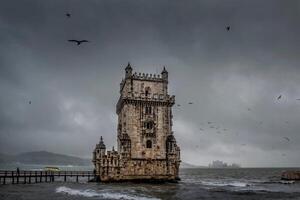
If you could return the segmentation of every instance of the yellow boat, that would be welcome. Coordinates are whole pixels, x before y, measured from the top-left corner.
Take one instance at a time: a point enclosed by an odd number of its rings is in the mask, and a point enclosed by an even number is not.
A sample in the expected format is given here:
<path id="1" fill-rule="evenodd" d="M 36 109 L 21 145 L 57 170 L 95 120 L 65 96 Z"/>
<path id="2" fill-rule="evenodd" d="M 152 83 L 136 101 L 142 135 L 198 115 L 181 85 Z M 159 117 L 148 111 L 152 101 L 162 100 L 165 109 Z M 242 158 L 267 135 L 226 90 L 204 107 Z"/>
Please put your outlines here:
<path id="1" fill-rule="evenodd" d="M 57 167 L 46 167 L 45 166 L 44 171 L 59 171 L 61 170 Z"/>

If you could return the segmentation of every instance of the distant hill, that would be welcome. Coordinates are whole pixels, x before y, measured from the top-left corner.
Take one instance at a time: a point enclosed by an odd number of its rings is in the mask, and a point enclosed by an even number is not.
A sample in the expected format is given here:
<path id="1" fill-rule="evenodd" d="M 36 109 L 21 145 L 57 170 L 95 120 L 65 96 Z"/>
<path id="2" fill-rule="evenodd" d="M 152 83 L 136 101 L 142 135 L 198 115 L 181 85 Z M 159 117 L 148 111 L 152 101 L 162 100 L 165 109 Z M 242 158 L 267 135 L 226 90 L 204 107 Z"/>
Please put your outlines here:
<path id="1" fill-rule="evenodd" d="M 0 164 L 3 163 L 7 163 L 5 164 L 12 163 L 32 164 L 49 165 L 74 165 L 87 166 L 92 165 L 91 159 L 86 159 L 78 157 L 59 154 L 54 153 L 45 151 L 36 151 L 32 152 L 28 152 L 15 155 L 11 155 L 1 154 L 0 152 Z M 203 168 L 203 166 L 198 166 L 184 162 L 181 162 L 180 167 L 181 168 Z"/>
<path id="2" fill-rule="evenodd" d="M 28 152 L 15 155 L 10 155 L 0 154 L 0 163 L 14 163 L 31 164 L 35 164 L 54 165 L 90 165 L 92 164 L 90 159 L 86 159 L 73 156 L 71 156 L 60 154 L 53 153 L 45 151 L 36 151 L 34 152 Z"/>

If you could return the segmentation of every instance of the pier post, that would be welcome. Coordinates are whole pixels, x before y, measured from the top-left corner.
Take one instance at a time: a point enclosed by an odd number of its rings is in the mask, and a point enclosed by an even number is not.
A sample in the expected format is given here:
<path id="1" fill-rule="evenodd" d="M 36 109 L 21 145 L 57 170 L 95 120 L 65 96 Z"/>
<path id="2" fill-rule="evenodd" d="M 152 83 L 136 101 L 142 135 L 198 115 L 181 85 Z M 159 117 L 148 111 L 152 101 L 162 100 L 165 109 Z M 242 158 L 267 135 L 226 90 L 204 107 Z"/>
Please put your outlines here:
<path id="1" fill-rule="evenodd" d="M 76 182 L 78 182 L 78 173 L 76 177 Z"/>
<path id="2" fill-rule="evenodd" d="M 12 184 L 14 184 L 15 183 L 14 178 L 14 171 L 12 171 L 11 174 L 12 180 Z"/>
<path id="3" fill-rule="evenodd" d="M 41 184 L 42 180 L 42 170 L 40 173 L 40 179 L 39 181 Z"/>
<path id="4" fill-rule="evenodd" d="M 47 182 L 47 170 L 45 173 L 45 182 Z"/>
<path id="5" fill-rule="evenodd" d="M 17 184 L 19 184 L 19 178 L 20 174 L 18 172 L 17 174 Z"/>
<path id="6" fill-rule="evenodd" d="M 64 182 L 66 182 L 66 173 L 65 171 L 64 178 Z"/>
<path id="7" fill-rule="evenodd" d="M 29 173 L 29 184 L 31 184 L 31 170 Z"/>
<path id="8" fill-rule="evenodd" d="M 35 183 L 37 183 L 37 171 L 35 171 Z"/>
<path id="9" fill-rule="evenodd" d="M 6 183 L 7 170 L 6 172 L 5 170 L 5 174 L 3 180 L 3 185 L 7 184 Z"/>
<path id="10" fill-rule="evenodd" d="M 24 179 L 24 183 L 22 184 L 26 184 L 26 171 L 24 171 L 23 174 Z"/>

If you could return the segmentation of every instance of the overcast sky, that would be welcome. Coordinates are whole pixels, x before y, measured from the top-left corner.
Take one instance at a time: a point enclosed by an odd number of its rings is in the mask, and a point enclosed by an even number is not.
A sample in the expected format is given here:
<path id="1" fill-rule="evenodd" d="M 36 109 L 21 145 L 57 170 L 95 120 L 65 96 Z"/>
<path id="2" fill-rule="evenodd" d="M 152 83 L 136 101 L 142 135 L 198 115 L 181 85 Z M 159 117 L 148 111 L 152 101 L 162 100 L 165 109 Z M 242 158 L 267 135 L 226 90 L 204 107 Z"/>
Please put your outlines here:
<path id="1" fill-rule="evenodd" d="M 169 93 L 176 95 L 176 101 L 181 107 L 174 106 L 174 133 L 181 150 L 182 160 L 196 165 L 206 165 L 210 162 L 217 159 L 231 163 L 236 162 L 248 167 L 287 166 L 300 166 L 300 99 L 300 78 L 300 1 L 294 0 L 252 0 L 244 1 L 238 0 L 158 1 L 140 0 L 135 1 L 95 0 L 62 0 L 34 1 L 0 0 L 0 152 L 12 154 L 28 151 L 42 150 L 90 158 L 93 149 L 102 134 L 109 150 L 116 142 L 117 118 L 115 108 L 119 95 L 119 84 L 124 75 L 124 68 L 129 60 L 136 72 L 160 73 L 164 64 L 169 72 Z M 92 41 L 78 46 L 66 41 L 70 39 L 86 39 Z M 65 16 L 66 12 L 72 13 L 70 19 Z M 230 32 L 226 30 L 226 26 L 231 26 Z M 278 95 L 282 95 L 281 99 L 277 100 Z"/>

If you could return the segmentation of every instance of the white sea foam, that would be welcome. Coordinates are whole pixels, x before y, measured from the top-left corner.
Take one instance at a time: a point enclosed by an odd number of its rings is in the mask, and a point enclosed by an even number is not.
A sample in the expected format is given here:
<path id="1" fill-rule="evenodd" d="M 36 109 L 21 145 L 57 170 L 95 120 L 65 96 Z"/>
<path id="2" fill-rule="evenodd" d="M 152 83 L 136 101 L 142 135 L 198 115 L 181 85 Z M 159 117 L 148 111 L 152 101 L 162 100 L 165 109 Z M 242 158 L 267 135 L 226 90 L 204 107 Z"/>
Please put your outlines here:
<path id="1" fill-rule="evenodd" d="M 88 189 L 84 190 L 74 189 L 63 186 L 56 188 L 56 192 L 58 193 L 62 193 L 70 195 L 82 196 L 87 197 L 98 197 L 106 199 L 112 199 L 131 200 L 159 200 L 156 198 L 141 196 L 132 195 L 128 194 L 124 194 L 116 192 L 97 192 L 93 190 Z"/>
<path id="2" fill-rule="evenodd" d="M 229 182 L 225 182 L 209 181 L 201 181 L 201 184 L 211 186 L 224 186 L 239 187 L 246 187 L 250 186 L 250 184 L 245 182 L 235 181 Z"/>

